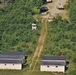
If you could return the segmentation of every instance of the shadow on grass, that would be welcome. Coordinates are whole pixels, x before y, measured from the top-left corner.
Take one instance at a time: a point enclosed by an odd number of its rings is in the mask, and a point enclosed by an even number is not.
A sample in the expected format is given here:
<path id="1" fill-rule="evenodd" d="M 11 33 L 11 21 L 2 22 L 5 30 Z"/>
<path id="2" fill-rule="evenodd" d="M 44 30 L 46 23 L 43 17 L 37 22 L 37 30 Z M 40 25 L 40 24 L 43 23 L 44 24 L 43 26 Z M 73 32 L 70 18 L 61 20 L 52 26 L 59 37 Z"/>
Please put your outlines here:
<path id="1" fill-rule="evenodd" d="M 67 60 L 66 64 L 65 71 L 67 71 L 69 63 Z"/>
<path id="2" fill-rule="evenodd" d="M 23 69 L 27 67 L 28 67 L 27 60 L 28 56 L 25 56 L 25 59 L 22 65 L 22 67 Z"/>
<path id="3" fill-rule="evenodd" d="M 23 64 L 22 67 L 23 69 L 29 66 L 28 64 Z"/>

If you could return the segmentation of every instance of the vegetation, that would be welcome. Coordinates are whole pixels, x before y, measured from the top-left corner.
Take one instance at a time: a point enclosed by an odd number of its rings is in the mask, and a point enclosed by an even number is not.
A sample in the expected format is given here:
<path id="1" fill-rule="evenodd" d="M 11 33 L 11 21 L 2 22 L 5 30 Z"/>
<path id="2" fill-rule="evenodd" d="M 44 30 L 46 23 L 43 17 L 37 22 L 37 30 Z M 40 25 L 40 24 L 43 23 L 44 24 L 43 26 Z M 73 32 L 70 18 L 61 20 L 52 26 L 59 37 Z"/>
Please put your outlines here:
<path id="1" fill-rule="evenodd" d="M 39 13 L 39 8 L 43 3 L 43 1 L 41 0 L 29 0 L 31 1 L 27 0 L 16 0 L 13 2 L 8 4 L 7 7 L 6 9 L 5 7 L 5 9 L 1 7 L 0 10 L 0 51 L 7 50 L 21 50 L 26 51 L 27 54 L 29 54 L 34 50 L 36 42 L 37 42 L 37 39 L 39 35 L 40 23 L 35 21 L 34 17 L 33 19 L 33 14 Z M 38 30 L 32 30 L 31 28 L 31 24 L 33 23 L 37 23 L 38 27 Z M 7 0 L 2 0 L 5 1 Z"/>
<path id="2" fill-rule="evenodd" d="M 71 75 L 76 75 L 76 70 L 72 71 L 68 74 Z"/>
<path id="3" fill-rule="evenodd" d="M 34 14 L 38 14 L 40 10 L 39 9 L 44 2 L 45 4 L 45 0 L 14 0 L 13 2 L 8 3 L 7 6 L 0 6 L 0 51 L 7 50 L 15 51 L 19 51 L 21 50 L 26 52 L 26 54 L 30 55 L 34 50 L 36 46 L 37 45 L 35 45 L 40 34 L 39 29 L 40 31 L 40 22 L 36 22 L 34 18 L 33 17 Z M 69 8 L 69 21 L 65 20 L 63 20 L 60 16 L 56 16 L 50 24 L 49 22 L 48 28 L 48 32 L 46 40 L 44 47 L 44 51 L 42 55 L 60 55 L 58 56 L 64 55 L 66 56 L 68 63 L 69 61 L 67 72 L 66 70 L 66 75 L 76 75 L 76 57 L 76 24 L 75 22 L 76 18 L 75 13 L 76 15 L 76 0 L 69 0 L 69 6 L 66 7 Z M 38 75 L 47 75 L 45 74 L 52 75 L 60 75 L 57 73 L 50 73 L 44 72 L 44 73 L 39 71 L 39 66 L 38 66 L 36 71 L 31 74 L 32 73 L 28 72 L 28 65 L 25 64 L 26 69 L 25 67 L 23 70 L 19 71 L 0 70 L 0 74 L 3 75 L 10 75 L 8 74 L 15 75 L 31 75 L 29 74 Z M 31 28 L 31 24 L 33 23 L 37 23 L 38 27 L 38 30 L 32 30 Z M 62 75 L 63 75 L 63 73 L 59 74 Z M 41 64 L 39 63 L 38 63 L 39 65 Z M 30 60 L 30 57 L 29 58 Z"/>

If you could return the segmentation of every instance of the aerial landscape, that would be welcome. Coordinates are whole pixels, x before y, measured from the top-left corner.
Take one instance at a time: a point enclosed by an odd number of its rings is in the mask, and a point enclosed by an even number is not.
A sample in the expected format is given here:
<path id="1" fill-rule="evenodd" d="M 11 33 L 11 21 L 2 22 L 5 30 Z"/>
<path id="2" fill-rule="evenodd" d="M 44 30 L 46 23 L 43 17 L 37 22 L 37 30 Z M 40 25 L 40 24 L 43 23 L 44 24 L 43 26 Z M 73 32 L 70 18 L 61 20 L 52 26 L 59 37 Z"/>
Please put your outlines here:
<path id="1" fill-rule="evenodd" d="M 0 75 L 76 75 L 76 0 L 0 0 Z"/>

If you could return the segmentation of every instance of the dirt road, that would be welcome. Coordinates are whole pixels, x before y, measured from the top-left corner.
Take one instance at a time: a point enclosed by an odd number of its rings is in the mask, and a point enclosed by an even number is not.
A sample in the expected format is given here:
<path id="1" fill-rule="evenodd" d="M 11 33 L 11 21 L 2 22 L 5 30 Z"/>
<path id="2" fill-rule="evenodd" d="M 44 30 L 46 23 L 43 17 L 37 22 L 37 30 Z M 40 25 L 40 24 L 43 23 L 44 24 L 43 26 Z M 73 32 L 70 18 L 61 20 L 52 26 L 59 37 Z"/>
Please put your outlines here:
<path id="1" fill-rule="evenodd" d="M 47 21 L 46 19 L 42 19 L 42 26 L 40 35 L 36 49 L 36 50 L 33 56 L 32 61 L 30 65 L 30 69 L 32 69 L 32 72 L 34 70 L 37 63 L 39 57 L 42 51 L 45 39 L 47 31 L 47 23 L 46 25 Z"/>

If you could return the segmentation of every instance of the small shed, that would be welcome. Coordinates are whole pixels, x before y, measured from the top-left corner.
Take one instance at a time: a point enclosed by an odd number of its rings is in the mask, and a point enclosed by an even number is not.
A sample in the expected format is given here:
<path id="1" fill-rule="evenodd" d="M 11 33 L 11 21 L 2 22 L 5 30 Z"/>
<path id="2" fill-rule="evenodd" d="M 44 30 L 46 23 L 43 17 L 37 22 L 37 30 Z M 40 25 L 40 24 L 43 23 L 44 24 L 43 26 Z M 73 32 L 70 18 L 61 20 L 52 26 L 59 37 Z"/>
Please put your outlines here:
<path id="1" fill-rule="evenodd" d="M 32 24 L 32 30 L 36 30 L 37 28 L 37 24 L 33 23 Z"/>
<path id="2" fill-rule="evenodd" d="M 64 74 L 65 70 L 66 63 L 65 59 L 65 56 L 43 56 L 41 61 L 40 70 L 40 71 L 44 71 L 55 72 L 63 72 Z"/>
<path id="3" fill-rule="evenodd" d="M 46 0 L 47 4 L 49 2 L 52 2 L 52 0 Z"/>

